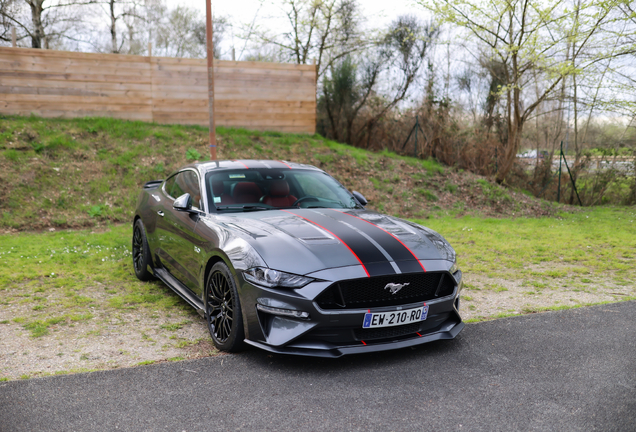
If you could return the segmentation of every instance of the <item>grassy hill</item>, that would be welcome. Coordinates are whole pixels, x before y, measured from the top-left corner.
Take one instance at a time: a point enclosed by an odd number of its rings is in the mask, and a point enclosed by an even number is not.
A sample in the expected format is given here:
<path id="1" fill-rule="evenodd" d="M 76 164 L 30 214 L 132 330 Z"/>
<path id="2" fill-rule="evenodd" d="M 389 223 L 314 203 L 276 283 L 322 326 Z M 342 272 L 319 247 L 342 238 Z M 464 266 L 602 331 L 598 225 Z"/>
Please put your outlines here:
<path id="1" fill-rule="evenodd" d="M 0 229 L 7 232 L 63 228 L 93 227 L 111 222 L 130 222 L 141 184 L 149 180 L 164 178 L 172 171 L 191 161 L 207 159 L 208 129 L 196 126 L 166 125 L 101 118 L 90 118 L 66 120 L 29 117 L 0 116 Z M 311 164 L 326 170 L 351 190 L 359 190 L 370 202 L 368 208 L 400 216 L 423 219 L 448 214 L 498 216 L 542 215 L 554 213 L 556 206 L 537 200 L 519 191 L 508 190 L 477 176 L 442 166 L 434 161 L 399 156 L 388 152 L 374 153 L 330 141 L 318 136 L 253 131 L 219 127 L 217 131 L 220 159 L 279 159 Z"/>

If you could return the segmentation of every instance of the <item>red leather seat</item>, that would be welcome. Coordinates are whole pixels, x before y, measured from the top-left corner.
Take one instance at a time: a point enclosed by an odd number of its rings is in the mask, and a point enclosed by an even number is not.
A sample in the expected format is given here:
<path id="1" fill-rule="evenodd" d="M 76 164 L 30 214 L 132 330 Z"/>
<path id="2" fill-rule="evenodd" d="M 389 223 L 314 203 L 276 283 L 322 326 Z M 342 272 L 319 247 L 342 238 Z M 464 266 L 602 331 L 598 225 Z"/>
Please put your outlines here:
<path id="1" fill-rule="evenodd" d="M 235 202 L 233 198 L 229 194 L 225 194 L 224 191 L 225 189 L 223 181 L 214 181 L 213 184 L 213 193 L 215 198 L 221 198 L 218 202 L 215 200 L 214 204 L 219 204 L 223 205 L 234 204 Z"/>
<path id="2" fill-rule="evenodd" d="M 241 182 L 236 184 L 234 188 L 233 195 L 235 202 L 240 204 L 251 203 L 259 203 L 260 199 L 263 195 L 261 190 L 256 183 L 252 182 Z"/>
<path id="3" fill-rule="evenodd" d="M 294 196 L 290 195 L 290 191 L 289 184 L 284 180 L 276 180 L 272 182 L 269 195 L 264 198 L 263 203 L 269 205 L 276 207 L 290 207 L 298 199 Z"/>

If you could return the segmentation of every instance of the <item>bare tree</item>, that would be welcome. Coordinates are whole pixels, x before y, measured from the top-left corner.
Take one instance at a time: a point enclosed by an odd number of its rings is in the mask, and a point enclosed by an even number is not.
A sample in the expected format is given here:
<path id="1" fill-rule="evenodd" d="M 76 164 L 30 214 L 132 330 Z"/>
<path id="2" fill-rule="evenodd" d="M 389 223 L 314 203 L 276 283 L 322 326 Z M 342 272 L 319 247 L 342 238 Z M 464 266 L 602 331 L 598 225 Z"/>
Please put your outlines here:
<path id="1" fill-rule="evenodd" d="M 2 27 L 0 40 L 10 41 L 9 31 L 11 27 L 16 27 L 18 40 L 31 39 L 31 48 L 49 48 L 55 44 L 60 45 L 64 39 L 72 40 L 75 34 L 82 31 L 83 15 L 85 6 L 91 4 L 94 0 L 0 0 L 0 23 Z"/>
<path id="2" fill-rule="evenodd" d="M 23 8 L 18 0 L 0 0 L 0 40 L 11 43 L 12 39 L 11 28 L 22 28 L 20 23 L 24 20 L 20 16 Z M 18 41 L 27 37 L 26 32 L 21 32 L 17 37 Z"/>
<path id="3" fill-rule="evenodd" d="M 205 57 L 206 49 L 206 27 L 204 19 L 198 10 L 184 6 L 178 6 L 166 12 L 163 19 L 156 22 L 154 39 L 158 54 L 165 56 L 201 58 Z M 214 48 L 214 58 L 219 58 L 221 54 L 220 48 L 222 39 L 226 28 L 227 20 L 223 17 L 215 17 L 213 22 Z"/>
<path id="4" fill-rule="evenodd" d="M 345 57 L 368 46 L 370 42 L 362 33 L 359 26 L 361 17 L 357 0 L 283 0 L 282 5 L 283 12 L 288 21 L 288 30 L 282 33 L 271 30 L 264 30 L 254 29 L 252 25 L 249 30 L 255 40 L 263 44 L 273 45 L 278 48 L 280 60 L 285 61 L 290 61 L 297 64 L 308 64 L 316 60 L 319 79 L 327 69 Z"/>
<path id="5" fill-rule="evenodd" d="M 144 21 L 146 13 L 144 5 L 141 0 L 101 0 L 98 4 L 103 14 L 108 17 L 108 26 L 110 37 L 107 51 L 114 53 L 130 52 L 133 39 L 135 34 L 134 25 Z M 128 49 L 124 49 L 127 43 Z"/>
<path id="6" fill-rule="evenodd" d="M 374 127 L 386 114 L 406 98 L 420 71 L 428 50 L 439 31 L 435 26 L 422 24 L 416 17 L 406 15 L 397 18 L 375 45 L 361 53 L 356 60 L 349 56 L 332 66 L 323 79 L 322 94 L 319 102 L 320 106 L 325 111 L 331 133 L 334 138 L 348 143 L 360 145 L 366 139 L 367 148 Z M 364 119 L 359 118 L 361 111 L 365 111 Z"/>

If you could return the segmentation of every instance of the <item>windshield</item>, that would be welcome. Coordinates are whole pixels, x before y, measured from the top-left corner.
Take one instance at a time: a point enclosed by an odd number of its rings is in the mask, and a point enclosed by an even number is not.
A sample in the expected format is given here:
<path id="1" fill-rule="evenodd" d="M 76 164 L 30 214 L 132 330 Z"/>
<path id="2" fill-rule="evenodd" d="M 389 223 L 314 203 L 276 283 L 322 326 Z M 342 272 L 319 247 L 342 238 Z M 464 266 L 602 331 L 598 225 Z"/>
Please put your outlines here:
<path id="1" fill-rule="evenodd" d="M 206 176 L 206 183 L 208 198 L 212 208 L 219 212 L 252 211 L 285 208 L 355 208 L 359 207 L 352 195 L 337 181 L 325 173 L 320 171 L 296 169 L 290 170 L 266 169 L 251 169 L 227 170 L 216 172 L 209 172 Z"/>

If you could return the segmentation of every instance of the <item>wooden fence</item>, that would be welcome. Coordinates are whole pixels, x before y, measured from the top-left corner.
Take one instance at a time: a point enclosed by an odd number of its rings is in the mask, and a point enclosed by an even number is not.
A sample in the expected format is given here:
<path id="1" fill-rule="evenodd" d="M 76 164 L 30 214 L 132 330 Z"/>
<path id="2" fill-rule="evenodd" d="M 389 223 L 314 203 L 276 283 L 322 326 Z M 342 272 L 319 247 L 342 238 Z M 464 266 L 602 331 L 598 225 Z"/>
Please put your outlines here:
<path id="1" fill-rule="evenodd" d="M 28 115 L 33 114 L 45 117 L 67 117 L 102 116 L 162 123 L 197 124 L 207 126 L 209 120 L 206 61 L 202 59 L 168 58 L 105 54 L 80 53 L 21 48 L 0 47 L 0 114 Z M 253 62 L 215 61 L 215 116 L 217 126 L 240 127 L 261 130 L 314 133 L 316 120 L 316 66 Z"/>

